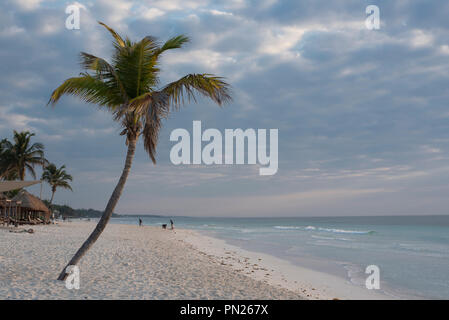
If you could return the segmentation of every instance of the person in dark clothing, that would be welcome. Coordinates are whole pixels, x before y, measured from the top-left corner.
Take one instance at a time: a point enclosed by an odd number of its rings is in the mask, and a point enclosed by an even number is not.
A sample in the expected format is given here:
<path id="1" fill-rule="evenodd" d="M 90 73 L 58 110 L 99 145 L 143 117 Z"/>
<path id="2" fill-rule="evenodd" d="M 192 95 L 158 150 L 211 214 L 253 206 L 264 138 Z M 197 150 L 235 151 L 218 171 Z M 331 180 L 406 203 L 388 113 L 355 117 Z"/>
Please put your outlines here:
<path id="1" fill-rule="evenodd" d="M 142 226 L 142 219 L 139 218 L 139 226 Z"/>
<path id="2" fill-rule="evenodd" d="M 174 230 L 174 223 L 172 219 L 170 219 L 171 229 L 172 230 Z"/>

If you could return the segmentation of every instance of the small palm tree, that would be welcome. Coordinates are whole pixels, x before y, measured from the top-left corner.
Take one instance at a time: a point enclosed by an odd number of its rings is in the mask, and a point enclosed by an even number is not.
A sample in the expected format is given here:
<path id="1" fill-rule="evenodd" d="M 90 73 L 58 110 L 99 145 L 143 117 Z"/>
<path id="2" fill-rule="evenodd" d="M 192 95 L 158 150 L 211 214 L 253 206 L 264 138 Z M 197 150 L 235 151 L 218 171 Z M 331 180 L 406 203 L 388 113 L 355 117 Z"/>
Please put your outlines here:
<path id="1" fill-rule="evenodd" d="M 42 176 L 42 180 L 47 182 L 51 186 L 52 194 L 49 204 L 50 208 L 51 207 L 54 197 L 57 188 L 69 189 L 69 190 L 73 191 L 69 183 L 69 181 L 73 180 L 72 176 L 68 174 L 65 170 L 65 166 L 64 165 L 59 168 L 56 167 L 56 165 L 51 163 L 45 167 Z"/>
<path id="2" fill-rule="evenodd" d="M 0 162 L 1 178 L 8 180 L 24 180 L 27 170 L 35 180 L 36 174 L 34 169 L 35 165 L 43 165 L 47 163 L 47 161 L 44 157 L 44 146 L 40 143 L 35 143 L 31 144 L 31 139 L 35 134 L 27 131 L 21 132 L 14 131 L 13 143 L 4 138 L 0 143 L 1 160 Z"/>
<path id="3" fill-rule="evenodd" d="M 190 74 L 164 86 L 159 86 L 159 59 L 165 51 L 180 48 L 189 40 L 186 36 L 182 35 L 171 38 L 161 46 L 154 37 L 148 36 L 137 42 L 133 42 L 128 38 L 124 39 L 108 26 L 99 22 L 103 26 L 109 31 L 113 38 L 114 52 L 111 64 L 103 59 L 87 53 L 81 52 L 81 66 L 86 70 L 78 77 L 69 78 L 52 93 L 49 103 L 55 105 L 63 95 L 72 95 L 78 97 L 86 102 L 95 104 L 112 113 L 114 120 L 120 123 L 123 129 L 121 134 L 126 136 L 127 153 L 124 168 L 117 184 L 95 229 L 67 265 L 76 265 L 98 238 L 105 228 L 120 197 L 129 173 L 135 152 L 137 140 L 142 135 L 144 147 L 152 161 L 156 163 L 155 155 L 159 132 L 162 124 L 162 120 L 168 116 L 172 110 L 178 110 L 184 102 L 192 100 L 196 101 L 197 94 L 210 98 L 219 105 L 231 100 L 229 86 L 222 78 L 207 74 Z M 64 280 L 67 276 L 65 267 L 57 279 Z"/>

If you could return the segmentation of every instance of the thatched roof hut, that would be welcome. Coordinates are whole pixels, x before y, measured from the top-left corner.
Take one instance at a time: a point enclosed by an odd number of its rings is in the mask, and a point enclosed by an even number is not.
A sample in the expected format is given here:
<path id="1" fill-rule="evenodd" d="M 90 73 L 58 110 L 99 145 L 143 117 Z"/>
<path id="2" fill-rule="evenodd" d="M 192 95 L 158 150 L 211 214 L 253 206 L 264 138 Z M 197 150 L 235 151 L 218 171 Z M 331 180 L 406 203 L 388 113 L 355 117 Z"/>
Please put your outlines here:
<path id="1" fill-rule="evenodd" d="M 12 198 L 12 201 L 20 202 L 21 210 L 26 210 L 38 215 L 46 221 L 48 221 L 50 217 L 50 211 L 44 203 L 38 198 L 24 190 L 21 190 L 16 196 Z"/>

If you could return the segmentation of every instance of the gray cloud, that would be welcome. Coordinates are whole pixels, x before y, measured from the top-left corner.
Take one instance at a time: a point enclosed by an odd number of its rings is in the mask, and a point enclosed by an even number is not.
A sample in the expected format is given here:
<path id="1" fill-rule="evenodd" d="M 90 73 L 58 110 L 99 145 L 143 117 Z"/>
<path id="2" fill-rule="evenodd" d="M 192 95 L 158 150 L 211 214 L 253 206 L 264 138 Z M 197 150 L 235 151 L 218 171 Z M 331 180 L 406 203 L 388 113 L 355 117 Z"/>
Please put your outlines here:
<path id="1" fill-rule="evenodd" d="M 222 201 L 232 214 L 330 215 L 335 214 L 446 213 L 448 203 L 443 190 L 448 189 L 446 161 L 449 157 L 449 113 L 447 109 L 449 77 L 448 3 L 444 1 L 375 1 L 381 8 L 381 31 L 367 31 L 364 26 L 365 8 L 372 1 L 173 1 L 114 1 L 82 1 L 81 31 L 69 31 L 64 28 L 66 3 L 51 1 L 8 1 L 0 13 L 0 96 L 0 135 L 9 137 L 14 129 L 28 129 L 37 133 L 36 140 L 44 142 L 51 161 L 66 164 L 75 177 L 75 193 L 61 192 L 59 200 L 76 206 L 103 207 L 121 170 L 125 148 L 123 138 L 118 136 L 119 126 L 113 123 L 109 114 L 71 98 L 64 99 L 54 110 L 45 106 L 51 92 L 62 80 L 79 73 L 77 52 L 85 51 L 109 58 L 111 49 L 109 36 L 95 21 L 105 21 L 122 33 L 137 39 L 151 33 L 163 40 L 180 33 L 188 34 L 193 40 L 185 49 L 167 54 L 163 60 L 163 82 L 170 81 L 189 72 L 212 72 L 227 77 L 234 87 L 234 103 L 220 110 L 204 99 L 172 115 L 161 133 L 157 166 L 151 166 L 142 147 L 137 153 L 134 170 L 117 210 L 131 213 L 155 211 L 173 214 L 225 215 L 226 211 L 209 208 L 212 201 Z M 178 127 L 191 128 L 192 120 L 202 120 L 204 128 L 279 128 L 279 174 L 263 180 L 252 167 L 184 168 L 172 167 L 168 158 L 171 145 L 168 138 L 171 130 Z M 261 198 L 272 199 L 260 203 Z"/>

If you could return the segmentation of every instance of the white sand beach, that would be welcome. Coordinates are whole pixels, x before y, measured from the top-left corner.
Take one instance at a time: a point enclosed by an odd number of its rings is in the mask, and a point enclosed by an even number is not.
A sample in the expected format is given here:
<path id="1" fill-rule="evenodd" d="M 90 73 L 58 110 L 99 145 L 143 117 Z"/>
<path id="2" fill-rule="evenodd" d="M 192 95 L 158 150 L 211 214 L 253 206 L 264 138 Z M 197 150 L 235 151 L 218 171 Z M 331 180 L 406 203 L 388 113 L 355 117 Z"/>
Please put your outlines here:
<path id="1" fill-rule="evenodd" d="M 227 244 L 223 241 L 202 235 L 195 231 L 187 230 L 163 230 L 157 227 L 110 224 L 100 238 L 82 260 L 79 266 L 81 283 L 79 290 L 65 288 L 65 283 L 55 280 L 61 270 L 95 226 L 95 223 L 78 221 L 47 225 L 32 226 L 34 233 L 12 233 L 6 228 L 0 228 L 0 299 L 335 299 L 377 299 L 386 297 L 348 283 L 343 279 L 292 265 L 285 261 L 263 254 L 246 251 Z"/>

